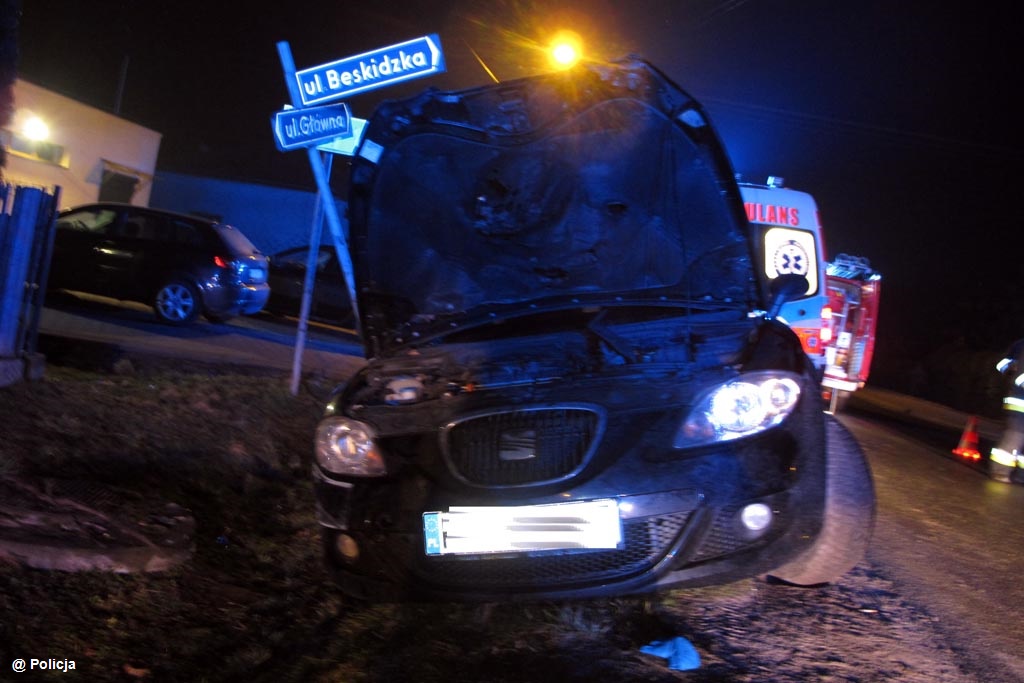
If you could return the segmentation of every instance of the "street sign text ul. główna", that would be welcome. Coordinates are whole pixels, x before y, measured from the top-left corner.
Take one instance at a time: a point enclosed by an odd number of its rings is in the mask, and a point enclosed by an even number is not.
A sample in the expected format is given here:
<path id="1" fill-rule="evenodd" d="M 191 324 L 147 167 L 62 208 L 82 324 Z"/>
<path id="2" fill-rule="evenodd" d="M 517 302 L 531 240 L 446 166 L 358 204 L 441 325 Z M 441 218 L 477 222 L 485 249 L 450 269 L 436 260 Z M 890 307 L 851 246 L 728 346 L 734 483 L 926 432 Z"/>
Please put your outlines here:
<path id="1" fill-rule="evenodd" d="M 350 137 L 353 133 L 350 109 L 346 103 L 310 108 L 288 109 L 277 112 L 274 117 L 273 126 L 278 149 L 284 151 L 309 146 L 319 141 Z"/>
<path id="2" fill-rule="evenodd" d="M 446 69 L 438 35 L 431 35 L 295 72 L 303 107 L 345 97 L 395 83 L 443 72 Z"/>

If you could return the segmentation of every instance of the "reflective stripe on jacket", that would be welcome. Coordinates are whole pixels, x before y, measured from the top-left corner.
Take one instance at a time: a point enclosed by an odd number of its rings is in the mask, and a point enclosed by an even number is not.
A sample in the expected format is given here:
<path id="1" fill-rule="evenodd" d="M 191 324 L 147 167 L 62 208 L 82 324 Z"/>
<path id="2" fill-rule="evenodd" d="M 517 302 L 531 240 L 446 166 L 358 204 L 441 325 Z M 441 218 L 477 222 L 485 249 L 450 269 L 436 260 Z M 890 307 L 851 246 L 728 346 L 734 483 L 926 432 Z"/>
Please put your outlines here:
<path id="1" fill-rule="evenodd" d="M 1014 454 L 999 448 L 992 448 L 990 454 L 990 458 L 992 462 L 1009 467 L 1015 467 L 1017 458 Z"/>

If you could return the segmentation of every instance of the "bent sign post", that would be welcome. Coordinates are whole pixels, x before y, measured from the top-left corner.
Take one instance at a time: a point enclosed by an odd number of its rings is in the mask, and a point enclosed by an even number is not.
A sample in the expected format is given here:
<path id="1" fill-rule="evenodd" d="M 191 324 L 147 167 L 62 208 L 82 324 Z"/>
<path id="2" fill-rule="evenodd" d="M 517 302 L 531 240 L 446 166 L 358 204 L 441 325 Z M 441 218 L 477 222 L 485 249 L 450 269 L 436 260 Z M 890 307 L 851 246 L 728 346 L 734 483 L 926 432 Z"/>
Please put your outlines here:
<path id="1" fill-rule="evenodd" d="M 291 388 L 293 396 L 297 393 L 315 270 L 315 259 L 319 249 L 322 220 L 326 219 L 346 284 L 357 330 L 362 328 L 356 300 L 353 269 L 345 235 L 329 183 L 330 153 L 354 154 L 359 144 L 365 121 L 352 118 L 347 105 L 309 107 L 383 86 L 443 72 L 446 68 L 438 36 L 431 35 L 296 72 L 289 45 L 284 40 L 277 45 L 292 106 L 277 113 L 272 121 L 278 147 L 282 151 L 305 147 L 318 190 L 319 199 L 311 235 L 309 256 L 293 364 Z"/>

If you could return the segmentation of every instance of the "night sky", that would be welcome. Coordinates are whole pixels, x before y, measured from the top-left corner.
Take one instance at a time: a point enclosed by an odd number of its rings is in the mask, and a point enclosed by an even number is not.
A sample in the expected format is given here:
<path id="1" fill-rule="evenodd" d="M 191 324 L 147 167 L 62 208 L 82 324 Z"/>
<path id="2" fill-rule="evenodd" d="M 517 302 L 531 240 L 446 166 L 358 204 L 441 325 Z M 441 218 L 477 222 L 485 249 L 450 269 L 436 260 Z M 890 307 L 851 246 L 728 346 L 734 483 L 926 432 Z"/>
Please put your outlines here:
<path id="1" fill-rule="evenodd" d="M 500 81 L 545 70 L 539 49 L 558 28 L 580 33 L 589 59 L 611 59 L 634 53 L 653 62 L 706 106 L 742 179 L 761 182 L 770 174 L 784 177 L 788 186 L 811 192 L 819 202 L 829 256 L 844 252 L 867 257 L 883 276 L 883 303 L 879 328 L 879 362 L 894 364 L 962 334 L 971 345 L 1001 349 L 1024 332 L 1024 281 L 1017 266 L 1024 256 L 1019 201 L 1024 155 L 1015 102 L 1020 91 L 1022 14 L 1000 2 L 953 5 L 920 0 L 845 2 L 833 0 L 605 0 L 550 2 L 521 0 L 293 1 L 267 8 L 261 3 L 228 1 L 23 0 L 19 76 L 163 133 L 158 169 L 314 190 L 305 154 L 276 150 L 269 119 L 288 99 L 276 43 L 287 40 L 299 70 L 433 33 L 440 35 L 448 72 L 354 97 L 349 103 L 355 116 L 368 118 L 379 99 L 411 95 L 427 87 L 457 89 L 491 82 L 478 57 Z"/>

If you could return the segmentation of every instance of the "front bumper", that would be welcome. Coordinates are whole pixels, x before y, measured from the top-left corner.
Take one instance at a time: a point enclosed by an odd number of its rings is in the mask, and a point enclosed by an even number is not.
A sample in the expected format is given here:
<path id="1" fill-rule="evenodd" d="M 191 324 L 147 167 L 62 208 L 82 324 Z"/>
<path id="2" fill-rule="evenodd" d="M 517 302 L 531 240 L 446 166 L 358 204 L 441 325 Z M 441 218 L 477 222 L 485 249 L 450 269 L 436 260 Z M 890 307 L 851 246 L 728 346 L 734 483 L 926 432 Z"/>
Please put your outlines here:
<path id="1" fill-rule="evenodd" d="M 759 537 L 741 528 L 738 518 L 739 504 L 717 509 L 688 491 L 669 491 L 657 496 L 674 496 L 691 504 L 658 513 L 623 517 L 623 545 L 614 550 L 543 552 L 505 556 L 429 557 L 422 552 L 422 532 L 366 533 L 366 529 L 343 531 L 324 526 L 324 549 L 337 582 L 346 593 L 364 599 L 395 601 L 418 600 L 499 601 L 586 598 L 645 593 L 660 589 L 716 584 L 764 574 L 799 555 L 807 547 L 813 520 L 799 519 L 792 500 L 784 493 L 748 501 L 768 504 L 775 513 L 775 528 Z M 344 543 L 356 542 L 361 558 L 351 567 L 338 554 L 339 537 Z M 647 495 L 633 498 L 638 503 Z"/>
<path id="2" fill-rule="evenodd" d="M 375 600 L 451 600 L 474 601 L 582 598 L 642 593 L 660 589 L 714 584 L 765 574 L 808 549 L 820 530 L 823 502 L 823 438 L 820 405 L 792 416 L 786 428 L 684 455 L 647 449 L 625 456 L 594 478 L 536 496 L 518 497 L 457 493 L 415 470 L 393 479 L 346 484 L 315 470 L 314 485 L 326 556 L 340 586 L 348 595 Z M 611 498 L 618 502 L 624 542 L 614 550 L 533 551 L 511 554 L 429 556 L 425 550 L 422 512 L 462 505 L 532 505 Z M 754 533 L 739 521 L 743 507 L 760 502 L 772 511 L 770 526 Z M 358 548 L 358 557 L 346 559 L 338 548 Z"/>

